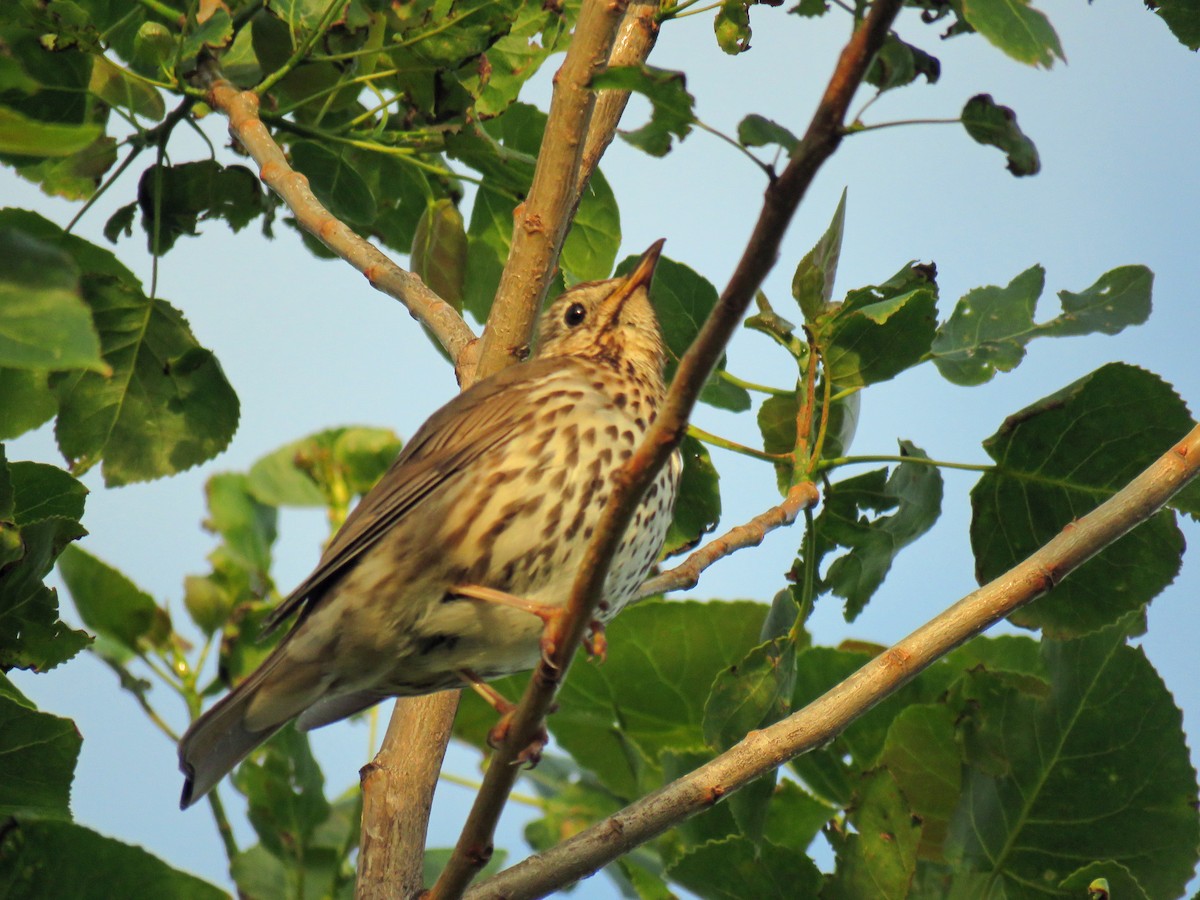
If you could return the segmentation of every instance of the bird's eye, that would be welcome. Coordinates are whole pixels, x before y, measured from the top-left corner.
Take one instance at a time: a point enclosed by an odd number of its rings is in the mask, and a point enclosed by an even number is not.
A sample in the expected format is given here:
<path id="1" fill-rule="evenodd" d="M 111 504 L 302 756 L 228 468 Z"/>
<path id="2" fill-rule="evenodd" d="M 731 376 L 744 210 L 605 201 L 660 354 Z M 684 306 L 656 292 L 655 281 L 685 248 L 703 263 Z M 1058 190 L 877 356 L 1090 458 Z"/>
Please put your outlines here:
<path id="1" fill-rule="evenodd" d="M 586 309 L 582 303 L 573 303 L 567 310 L 564 317 L 565 324 L 570 327 L 575 327 L 581 324 L 586 317 Z"/>

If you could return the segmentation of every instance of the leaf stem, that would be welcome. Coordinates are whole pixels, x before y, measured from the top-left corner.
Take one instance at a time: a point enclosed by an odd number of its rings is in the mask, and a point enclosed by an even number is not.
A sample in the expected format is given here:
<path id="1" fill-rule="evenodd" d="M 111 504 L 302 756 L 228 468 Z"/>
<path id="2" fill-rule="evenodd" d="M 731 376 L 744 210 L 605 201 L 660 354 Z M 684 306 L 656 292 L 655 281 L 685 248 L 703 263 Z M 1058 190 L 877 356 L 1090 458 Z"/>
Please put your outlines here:
<path id="1" fill-rule="evenodd" d="M 846 134 L 853 134 L 893 127 L 909 125 L 948 124 L 961 124 L 961 118 L 918 118 L 892 121 L 868 125 L 853 124 L 846 129 Z"/>
<path id="2" fill-rule="evenodd" d="M 232 828 L 217 790 L 211 790 L 207 796 L 214 820 L 228 859 L 232 863 L 234 859 L 240 852 L 235 839 Z"/>
<path id="3" fill-rule="evenodd" d="M 482 787 L 482 783 L 444 770 L 439 773 L 439 780 L 477 792 Z M 535 796 L 514 791 L 508 797 L 513 800 L 544 812 L 548 809 L 548 805 L 542 800 Z"/>
<path id="4" fill-rule="evenodd" d="M 696 127 L 722 140 L 737 150 L 751 161 L 770 179 L 775 179 L 775 172 L 773 168 L 758 158 L 739 142 L 728 135 L 696 118 L 694 123 Z M 696 10 L 700 12 L 704 10 Z"/>
<path id="5" fill-rule="evenodd" d="M 689 424 L 687 431 L 689 435 L 705 443 L 757 459 L 772 462 L 781 462 L 787 459 L 787 454 L 771 454 L 733 441 L 708 432 L 694 425 Z"/>
<path id="6" fill-rule="evenodd" d="M 880 462 L 895 463 L 912 463 L 943 468 L 986 473 L 997 469 L 994 465 L 960 463 L 947 461 L 935 460 L 917 456 L 891 455 L 864 455 L 841 457 L 821 460 L 814 471 L 827 471 L 847 465 L 876 463 Z"/>
<path id="7" fill-rule="evenodd" d="M 776 396 L 789 396 L 794 392 L 745 380 L 722 368 L 716 371 L 717 377 L 729 383 L 746 390 Z"/>

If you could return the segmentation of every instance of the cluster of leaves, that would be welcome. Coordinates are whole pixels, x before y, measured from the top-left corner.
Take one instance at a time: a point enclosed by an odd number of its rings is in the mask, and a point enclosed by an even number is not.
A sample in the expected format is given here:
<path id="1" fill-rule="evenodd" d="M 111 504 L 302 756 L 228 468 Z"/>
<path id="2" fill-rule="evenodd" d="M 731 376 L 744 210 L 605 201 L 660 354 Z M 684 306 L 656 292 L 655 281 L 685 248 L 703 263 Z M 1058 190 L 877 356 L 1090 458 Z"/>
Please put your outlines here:
<path id="1" fill-rule="evenodd" d="M 258 220 L 267 235 L 279 208 L 247 168 L 216 159 L 172 160 L 171 134 L 205 110 L 193 76 L 208 65 L 263 96 L 262 114 L 321 202 L 358 231 L 411 256 L 411 267 L 457 308 L 485 320 L 509 249 L 514 210 L 528 192 L 547 115 L 517 98 L 540 64 L 567 45 L 579 4 L 480 0 L 200 0 L 183 13 L 158 0 L 18 0 L 0 11 L 0 160 L 50 194 L 89 203 L 149 148 L 156 156 L 104 232 L 115 243 L 139 224 L 156 259 L 215 218 L 238 230 Z M 1176 708 L 1144 656 L 1126 644 L 1147 604 L 1176 574 L 1183 546 L 1175 511 L 1200 514 L 1195 488 L 1019 616 L 1047 639 L 979 639 L 937 664 L 838 738 L 609 868 L 627 894 L 666 898 L 670 881 L 705 897 L 1034 895 L 1071 891 L 1101 875 L 1124 897 L 1178 894 L 1197 859 L 1196 786 Z M 979 385 L 1019 364 L 1032 338 L 1115 332 L 1149 315 L 1151 275 L 1143 266 L 1117 267 L 1080 292 L 1060 291 L 1061 314 L 1035 321 L 1046 273 L 1035 265 L 1004 286 L 969 291 L 939 325 L 936 269 L 917 265 L 833 299 L 845 204 L 793 277 L 799 328 L 762 298 L 748 326 L 784 349 L 798 366 L 795 388 L 771 388 L 756 411 L 764 458 L 774 465 L 782 492 L 804 480 L 827 479 L 823 508 L 810 522 L 788 584 L 773 602 L 645 603 L 612 625 L 608 664 L 575 666 L 549 724 L 561 750 L 529 775 L 544 809 L 526 837 L 544 849 L 787 715 L 872 658 L 879 647 L 814 648 L 804 626 L 822 596 L 841 597 L 852 620 L 877 593 L 898 551 L 927 532 L 941 512 L 942 479 L 921 448 L 904 440 L 895 466 L 830 480 L 848 462 L 862 389 L 929 362 L 954 385 Z M 326 431 L 282 448 L 246 471 L 209 479 L 209 527 L 219 539 L 207 572 L 184 579 L 181 604 L 204 640 L 191 647 L 164 608 L 122 574 L 77 547 L 85 490 L 74 477 L 98 463 L 108 486 L 163 477 L 211 459 L 227 445 L 238 422 L 238 400 L 211 352 L 198 344 L 177 308 L 147 290 L 112 254 L 27 211 L 0 210 L 0 436 L 3 440 L 50 421 L 70 469 L 0 459 L 0 669 L 48 670 L 89 646 L 159 725 L 148 671 L 197 714 L 204 700 L 246 675 L 267 651 L 257 627 L 278 599 L 270 571 L 280 506 L 325 507 L 335 527 L 398 450 L 392 433 L 358 428 Z M 984 445 L 994 462 L 973 490 L 972 542 L 981 581 L 1003 571 L 1119 487 L 1188 428 L 1192 417 L 1171 388 L 1149 372 L 1111 364 L 1009 418 Z M 0 879 L 14 896 L 70 896 L 85 877 L 109 895 L 221 896 L 218 890 L 71 821 L 68 800 L 80 740 L 70 721 L 39 711 L 0 675 Z M 228 843 L 233 878 L 245 897 L 349 896 L 360 803 L 356 787 L 330 799 L 306 738 L 285 730 L 236 772 L 259 843 L 245 851 Z M 924 19 L 953 35 L 977 32 L 1018 61 L 1047 67 L 1064 54 L 1049 19 L 1025 2 L 917 0 Z M 698 124 L 683 74 L 646 67 L 610 68 L 592 87 L 636 90 L 650 99 L 651 119 L 622 138 L 661 157 Z M 595 174 L 562 253 L 560 284 L 609 276 L 620 248 L 620 217 L 611 188 Z M 672 355 L 681 355 L 717 298 L 716 288 L 686 264 L 663 259 L 652 292 Z M 717 473 L 702 443 L 687 439 L 683 487 L 666 552 L 692 547 L 721 518 Z M 967 100 L 960 120 L 973 140 L 1001 148 L 1014 175 L 1036 173 L 1038 153 L 1008 110 L 984 93 Z M 866 77 L 880 93 L 942 76 L 936 57 L 891 34 Z M 746 153 L 795 153 L 802 143 L 787 126 L 750 113 L 736 131 Z M 716 10 L 716 40 L 729 53 L 749 49 L 751 0 L 729 0 Z M 701 399 L 735 413 L 754 409 L 750 392 L 719 363 Z M 90 636 L 63 623 L 45 577 L 56 562 Z M 1189 0 L 1153 4 L 1185 45 L 1200 46 Z M 457 735 L 480 749 L 495 715 L 468 696 Z M 835 873 L 821 877 L 806 854 L 821 833 L 838 854 Z M 800 0 L 798 16 L 826 15 L 824 0 Z M 468 218 L 462 213 L 466 183 L 478 184 Z M 431 874 L 445 852 L 429 851 Z"/>

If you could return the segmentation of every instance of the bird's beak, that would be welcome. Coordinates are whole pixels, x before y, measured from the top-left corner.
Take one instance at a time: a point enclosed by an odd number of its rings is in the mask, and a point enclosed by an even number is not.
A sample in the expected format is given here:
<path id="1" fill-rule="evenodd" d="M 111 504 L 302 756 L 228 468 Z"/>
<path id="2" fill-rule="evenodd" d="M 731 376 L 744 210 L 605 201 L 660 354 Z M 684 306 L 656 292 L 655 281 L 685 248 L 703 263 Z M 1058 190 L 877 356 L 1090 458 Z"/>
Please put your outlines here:
<path id="1" fill-rule="evenodd" d="M 634 269 L 625 279 L 623 283 L 604 301 L 603 305 L 611 310 L 619 309 L 634 293 L 640 287 L 644 287 L 648 292 L 666 238 L 656 241 L 644 252 Z"/>

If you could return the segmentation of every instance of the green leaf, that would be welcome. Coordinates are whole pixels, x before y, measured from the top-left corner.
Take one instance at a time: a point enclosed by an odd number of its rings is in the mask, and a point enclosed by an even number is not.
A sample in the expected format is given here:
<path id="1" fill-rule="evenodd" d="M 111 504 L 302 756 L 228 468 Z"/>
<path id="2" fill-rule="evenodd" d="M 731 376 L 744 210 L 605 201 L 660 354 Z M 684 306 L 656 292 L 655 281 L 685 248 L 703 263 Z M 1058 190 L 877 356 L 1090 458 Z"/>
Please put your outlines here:
<path id="1" fill-rule="evenodd" d="M 882 285 L 862 288 L 850 292 L 843 303 L 820 316 L 813 327 L 813 333 L 826 364 L 826 374 L 839 389 L 862 386 L 887 380 L 918 363 L 929 350 L 935 333 L 937 287 L 930 269 L 924 266 L 906 267 Z"/>
<path id="2" fill-rule="evenodd" d="M 461 313 L 463 298 L 463 288 L 466 269 L 467 239 L 462 216 L 457 207 L 451 200 L 443 198 L 428 204 L 416 227 L 412 245 L 411 258 L 412 272 L 417 275 L 433 290 Z"/>
<path id="3" fill-rule="evenodd" d="M 673 378 L 677 362 L 690 346 L 718 299 L 716 288 L 705 278 L 686 265 L 662 256 L 658 263 L 650 293 L 668 350 L 667 381 Z M 703 402 L 734 411 L 743 411 L 750 408 L 751 403 L 748 391 L 734 385 L 722 384 L 718 372 L 726 367 L 723 354 L 700 397 Z M 623 276 L 632 271 L 639 257 L 629 256 L 616 266 L 616 275 Z"/>
<path id="4" fill-rule="evenodd" d="M 78 547 L 67 546 L 58 560 L 59 571 L 70 593 L 83 623 L 97 633 L 116 642 L 128 651 L 121 662 L 143 651 L 147 645 L 163 647 L 170 637 L 171 627 L 168 613 L 124 575 Z"/>
<path id="5" fill-rule="evenodd" d="M 759 847 L 745 837 L 735 836 L 724 840 L 707 843 L 692 850 L 669 867 L 668 874 L 672 880 L 703 897 L 719 900 L 743 900 L 747 898 L 789 900 L 817 896 L 821 886 L 821 874 L 812 861 L 804 854 L 766 844 Z"/>
<path id="6" fill-rule="evenodd" d="M 142 80 L 133 77 L 101 55 L 94 55 L 93 68 L 89 90 L 110 105 L 125 109 L 134 114 L 158 122 L 166 115 L 164 102 L 160 92 Z"/>
<path id="7" fill-rule="evenodd" d="M 88 489 L 68 473 L 53 465 L 31 462 L 15 461 L 8 464 L 8 470 L 11 481 L 14 503 L 11 520 L 17 526 L 24 526 L 55 518 L 81 520 Z"/>
<path id="8" fill-rule="evenodd" d="M 880 92 L 908 85 L 923 75 L 929 84 L 936 83 L 940 77 L 940 63 L 938 59 L 918 48 L 905 42 L 893 34 L 889 34 L 869 67 L 864 79 L 868 83 L 878 88 Z"/>
<path id="9" fill-rule="evenodd" d="M 834 560 L 819 584 L 846 600 L 845 614 L 848 621 L 854 621 L 882 583 L 900 551 L 930 529 L 940 515 L 943 486 L 940 471 L 933 465 L 905 462 L 896 466 L 889 477 L 886 469 L 875 470 L 837 482 L 827 488 L 824 506 L 814 523 L 816 559 L 798 561 L 797 566 L 816 565 L 829 553 L 842 546 L 849 551 Z M 909 442 L 900 441 L 900 451 L 903 456 L 927 459 L 926 453 Z"/>
<path id="10" fill-rule="evenodd" d="M 76 153 L 66 156 L 48 158 L 32 163 L 18 166 L 17 171 L 25 178 L 39 184 L 44 193 L 72 200 L 83 200 L 93 197 L 103 177 L 116 161 L 116 140 L 110 137 L 102 136 Z"/>
<path id="11" fill-rule="evenodd" d="M 663 548 L 663 555 L 670 556 L 682 552 L 696 545 L 703 536 L 715 528 L 720 519 L 721 501 L 719 490 L 719 476 L 704 445 L 690 436 L 685 436 L 680 446 L 683 463 L 679 494 L 675 505 L 673 517 Z"/>
<path id="12" fill-rule="evenodd" d="M 184 578 L 184 605 L 193 621 L 206 635 L 212 635 L 225 625 L 235 605 L 235 599 L 216 578 L 190 575 Z"/>
<path id="13" fill-rule="evenodd" d="M 206 528 L 222 537 L 226 550 L 238 563 L 251 571 L 267 577 L 271 566 L 271 548 L 277 536 L 277 515 L 275 507 L 262 504 L 252 495 L 249 477 L 241 474 L 225 473 L 212 476 L 205 485 L 209 515 L 205 523 Z"/>
<path id="14" fill-rule="evenodd" d="M 1069 523 L 1087 513 L 1126 484 L 1191 429 L 1193 423 L 1185 405 L 1168 385 L 1149 372 L 1124 364 L 1109 364 L 1012 416 L 983 445 L 997 468 L 983 475 L 972 491 L 971 537 L 979 583 L 990 581 L 1038 549 Z M 1052 636 L 1078 636 L 1109 624 L 1144 606 L 1175 578 L 1184 542 L 1170 510 L 1161 511 L 1099 554 L 1046 595 L 1010 617 L 1018 625 L 1040 628 Z"/>
<path id="15" fill-rule="evenodd" d="M 917 852 L 922 830 L 920 821 L 913 813 L 892 776 L 885 768 L 867 774 L 858 786 L 850 816 L 857 832 L 833 831 L 828 832 L 837 857 L 835 873 L 825 884 L 820 897 L 832 900 L 855 900 L 866 897 L 902 900 L 909 896 L 909 888 L 916 870 Z"/>
<path id="16" fill-rule="evenodd" d="M 592 176 L 583 194 L 575 217 L 562 249 L 560 264 L 565 272 L 577 282 L 606 279 L 612 270 L 620 244 L 621 234 L 619 210 L 611 187 L 598 169 Z"/>
<path id="17" fill-rule="evenodd" d="M 79 270 L 69 254 L 18 229 L 0 226 L 0 255 L 6 262 L 0 274 L 0 365 L 39 370 L 84 368 L 104 373 L 107 368 L 100 356 L 100 345 L 90 311 L 80 295 Z M 6 396 L 2 402 L 6 407 L 11 401 Z"/>
<path id="18" fill-rule="evenodd" d="M 1200 50 L 1200 9 L 1194 0 L 1152 0 L 1145 5 L 1162 18 L 1179 41 L 1193 51 Z"/>
<path id="19" fill-rule="evenodd" d="M 268 202 L 256 177 L 243 166 L 222 166 L 210 159 L 171 166 L 152 166 L 143 173 L 139 186 L 138 199 L 150 251 L 161 256 L 170 250 L 180 236 L 196 236 L 201 221 L 217 218 L 224 219 L 236 233 L 266 209 Z M 106 227 L 106 237 L 113 238 L 122 220 L 114 218 Z"/>
<path id="20" fill-rule="evenodd" d="M 475 111 L 483 119 L 501 114 L 514 103 L 525 83 L 536 74 L 543 62 L 568 39 L 568 30 L 577 14 L 577 9 L 561 5 L 557 7 L 543 4 L 523 4 L 518 9 L 509 31 L 490 44 L 475 67 L 475 73 L 462 79 L 463 86 L 476 98 Z"/>
<path id="21" fill-rule="evenodd" d="M 212 458 L 227 446 L 239 420 L 239 402 L 212 353 L 198 345 L 182 315 L 164 299 L 149 300 L 137 288 L 105 278 L 85 278 L 85 295 L 100 333 L 105 359 L 114 373 L 109 379 L 94 373 L 73 373 L 55 383 L 60 405 L 56 434 L 61 452 L 75 466 L 84 470 L 102 458 L 105 483 L 111 486 L 152 479 L 182 471 Z"/>
<path id="22" fill-rule="evenodd" d="M 1044 269 L 1036 265 L 1020 274 L 1005 288 L 990 286 L 973 289 L 961 298 L 949 320 L 940 326 L 932 346 L 933 359 L 940 373 L 951 382 L 965 386 L 987 383 L 997 371 L 1012 371 L 1024 357 L 1026 344 L 1038 336 L 1060 337 L 1094 333 L 1117 334 L 1127 326 L 1144 322 L 1150 314 L 1153 273 L 1143 266 L 1126 266 L 1111 270 L 1080 294 L 1060 290 L 1063 313 L 1040 325 L 1034 322 L 1034 311 L 1044 287 Z"/>
<path id="23" fill-rule="evenodd" d="M 362 226 L 370 225 L 376 217 L 378 210 L 370 188 L 344 154 L 335 154 L 324 146 L 313 141 L 300 141 L 290 146 L 291 160 L 295 168 L 308 178 L 313 192 L 332 214 L 348 224 Z"/>
<path id="24" fill-rule="evenodd" d="M 714 682 L 705 707 L 703 726 L 705 740 L 715 752 L 723 752 L 745 737 L 750 731 L 766 727 L 780 720 L 790 712 L 795 680 L 796 642 L 786 635 L 765 642 L 752 650 L 740 661 L 719 674 Z M 730 809 L 742 834 L 757 843 L 761 840 L 768 811 L 768 804 L 776 783 L 777 772 L 773 771 L 743 788 L 729 800 Z"/>
<path id="25" fill-rule="evenodd" d="M 178 871 L 142 849 L 101 835 L 85 827 L 66 821 L 21 819 L 9 826 L 0 843 L 0 883 L 5 884 L 7 900 L 42 900 L 60 897 L 75 900 L 110 900 L 114 897 L 161 897 L 176 900 L 227 900 L 228 894 L 194 876 Z"/>
<path id="26" fill-rule="evenodd" d="M 323 507 L 331 504 L 337 495 L 361 495 L 374 486 L 394 460 L 402 445 L 400 438 L 391 430 L 356 426 L 324 430 L 286 445 L 258 460 L 248 472 L 248 490 L 258 501 L 273 506 Z"/>
<path id="27" fill-rule="evenodd" d="M 88 634 L 70 628 L 58 618 L 59 609 L 56 592 L 42 584 L 64 546 L 87 533 L 71 512 L 82 512 L 82 498 L 87 490 L 55 467 L 36 463 L 6 463 L 0 446 L 0 515 L 12 524 L 0 522 L 0 671 L 17 668 L 45 671 L 74 656 L 90 642 Z"/>
<path id="28" fill-rule="evenodd" d="M 962 0 L 962 18 L 990 42 L 1011 57 L 1026 64 L 1051 68 L 1056 57 L 1065 62 L 1065 56 L 1057 34 L 1047 17 L 1024 0 Z"/>
<path id="29" fill-rule="evenodd" d="M 774 121 L 757 114 L 750 114 L 743 118 L 739 124 L 737 132 L 739 141 L 743 146 L 750 147 L 768 146 L 773 144 L 778 145 L 791 154 L 799 144 L 799 139 L 790 130 Z"/>
<path id="30" fill-rule="evenodd" d="M 464 306 L 480 322 L 486 322 L 511 244 L 513 215 L 517 201 L 496 190 L 486 180 L 477 192 L 468 229 L 468 251 Z"/>
<path id="31" fill-rule="evenodd" d="M 939 661 L 851 724 L 831 743 L 794 759 L 790 765 L 816 796 L 840 808 L 849 806 L 861 775 L 878 764 L 891 724 L 903 710 L 913 705 L 936 702 L 962 672 L 962 666 Z M 838 649 L 815 646 L 802 651 L 797 658 L 796 688 L 791 708 L 801 709 L 874 659 L 885 648 L 855 649 Z"/>
<path id="32" fill-rule="evenodd" d="M 1006 154 L 1008 170 L 1015 176 L 1035 175 L 1040 169 L 1040 161 L 1035 144 L 1019 129 L 1015 112 L 1011 108 L 996 104 L 990 94 L 980 94 L 971 98 L 964 107 L 961 117 L 964 126 L 970 136 L 978 143 L 997 147 Z"/>
<path id="33" fill-rule="evenodd" d="M 184 72 L 192 68 L 191 62 L 203 53 L 227 47 L 233 36 L 232 21 L 227 8 L 217 7 L 216 11 L 202 23 L 190 22 L 180 48 L 176 51 Z"/>
<path id="34" fill-rule="evenodd" d="M 645 602 L 626 610 L 608 626 L 609 652 L 604 666 L 577 662 L 560 692 L 561 710 L 547 722 L 558 743 L 615 794 L 628 799 L 661 782 L 657 759 L 666 749 L 687 750 L 704 748 L 702 725 L 708 689 L 719 672 L 740 660 L 759 642 L 758 635 L 768 607 L 751 602 Z"/>
<path id="35" fill-rule="evenodd" d="M 920 850 L 921 858 L 941 861 L 942 849 L 950 820 L 957 806 L 961 793 L 962 754 L 957 743 L 954 716 L 946 703 L 912 705 L 900 712 L 892 722 L 879 760 L 892 776 L 902 795 L 908 802 L 913 814 L 921 819 Z"/>
<path id="36" fill-rule="evenodd" d="M 29 118 L 8 107 L 0 106 L 0 153 L 37 157 L 66 157 L 76 154 L 95 142 L 104 133 L 100 125 L 73 125 L 44 122 Z"/>
<path id="37" fill-rule="evenodd" d="M 1086 860 L 1111 860 L 1126 866 L 1151 897 L 1179 897 L 1196 864 L 1200 825 L 1195 813 L 1197 786 L 1182 728 L 1181 716 L 1165 686 L 1140 649 L 1125 646 L 1123 628 L 1117 625 L 1076 641 L 1043 641 L 1042 654 L 1054 688 L 1042 698 L 1010 691 L 1004 704 L 980 712 L 1007 725 L 990 729 L 1007 770 L 998 776 L 973 769 L 965 779 L 963 801 L 951 827 L 949 856 L 955 866 L 985 873 L 1007 897 L 1032 897 L 1034 885 L 1057 885 Z"/>
<path id="38" fill-rule="evenodd" d="M 0 367 L 0 413 L 0 440 L 14 438 L 43 424 L 57 412 L 57 402 L 48 382 L 49 374 L 44 371 Z"/>
<path id="39" fill-rule="evenodd" d="M 290 726 L 281 730 L 263 746 L 262 751 L 238 767 L 233 783 L 249 802 L 249 818 L 264 847 L 284 861 L 302 861 L 317 828 L 329 818 L 332 810 L 324 795 L 324 779 L 311 751 L 307 737 Z"/>
<path id="40" fill-rule="evenodd" d="M 15 690 L 4 676 L 0 676 L 5 689 L 0 695 L 0 815 L 7 817 L 24 815 L 59 818 L 69 818 L 70 789 L 82 740 L 72 720 L 38 711 Z M 4 853 L 0 848 L 0 868 Z"/>
<path id="41" fill-rule="evenodd" d="M 781 780 L 777 786 L 768 809 L 764 832 L 766 840 L 778 847 L 800 853 L 804 853 L 825 825 L 839 811 L 809 794 L 793 780 Z"/>
<path id="42" fill-rule="evenodd" d="M 830 224 L 825 232 L 815 245 L 798 264 L 792 280 L 792 295 L 799 305 L 807 322 L 813 322 L 828 309 L 832 296 L 844 230 L 847 191 L 844 189 Z"/>
<path id="43" fill-rule="evenodd" d="M 683 72 L 665 70 L 643 65 L 608 68 L 594 77 L 590 86 L 594 89 L 613 89 L 639 92 L 649 99 L 652 107 L 651 120 L 637 130 L 621 133 L 624 140 L 654 156 L 665 156 L 672 148 L 672 136 L 681 140 L 685 139 L 696 120 L 693 112 L 694 98 L 686 89 L 686 78 Z"/>
<path id="44" fill-rule="evenodd" d="M 721 0 L 714 23 L 714 29 L 718 44 L 726 54 L 736 55 L 750 49 L 750 39 L 752 35 L 749 18 L 749 8 L 755 0 Z"/>

